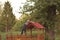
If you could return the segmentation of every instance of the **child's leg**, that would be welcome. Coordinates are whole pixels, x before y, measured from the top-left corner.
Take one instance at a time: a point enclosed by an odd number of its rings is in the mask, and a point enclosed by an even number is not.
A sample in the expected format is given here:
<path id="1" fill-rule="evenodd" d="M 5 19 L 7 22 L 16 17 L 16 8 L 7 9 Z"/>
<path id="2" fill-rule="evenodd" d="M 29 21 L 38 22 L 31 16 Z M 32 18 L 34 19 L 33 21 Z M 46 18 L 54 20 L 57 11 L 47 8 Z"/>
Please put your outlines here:
<path id="1" fill-rule="evenodd" d="M 24 24 L 24 26 L 23 26 L 21 34 L 23 34 L 23 31 L 26 35 L 26 26 L 28 26 Z"/>
<path id="2" fill-rule="evenodd" d="M 24 31 L 24 32 L 26 36 L 26 28 Z"/>
<path id="3" fill-rule="evenodd" d="M 22 28 L 21 34 L 23 34 L 23 30 L 24 31 Z"/>

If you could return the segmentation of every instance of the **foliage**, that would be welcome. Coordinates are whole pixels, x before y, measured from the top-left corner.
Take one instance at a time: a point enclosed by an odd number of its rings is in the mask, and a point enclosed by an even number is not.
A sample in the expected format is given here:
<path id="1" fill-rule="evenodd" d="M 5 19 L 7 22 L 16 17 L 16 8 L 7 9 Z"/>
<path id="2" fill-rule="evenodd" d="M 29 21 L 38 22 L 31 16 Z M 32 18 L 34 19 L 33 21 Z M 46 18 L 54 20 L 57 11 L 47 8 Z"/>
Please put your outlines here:
<path id="1" fill-rule="evenodd" d="M 17 21 L 13 28 L 11 29 L 14 31 L 21 31 L 22 27 L 26 21 L 29 17 L 29 14 L 22 14 L 22 17 L 21 15 L 20 20 L 17 20 Z"/>
<path id="2" fill-rule="evenodd" d="M 47 30 L 46 30 L 46 33 L 48 33 L 48 30 L 50 30 L 49 32 L 51 32 L 53 34 L 53 32 L 55 32 L 55 27 L 57 27 L 55 25 L 57 19 L 56 19 L 57 15 L 56 15 L 57 13 L 56 13 L 56 9 L 59 13 L 58 15 L 60 14 L 60 11 L 59 10 L 60 10 L 60 0 L 31 0 L 30 1 L 28 0 L 28 2 L 31 2 L 32 1 L 32 2 L 35 2 L 34 6 L 31 8 L 31 7 L 29 9 L 25 5 L 26 9 L 25 12 L 30 12 L 30 11 L 33 11 L 31 12 L 32 20 L 34 20 L 34 21 L 38 22 L 44 25 Z M 48 34 L 51 35 L 50 33 Z M 52 32 L 52 31 L 54 31 Z M 52 38 L 53 39 L 53 37 Z M 48 39 L 48 40 L 50 40 Z M 28 7 L 29 7 L 29 6 Z M 53 35 L 54 36 L 54 35 Z M 50 36 L 51 37 L 51 36 Z"/>
<path id="3" fill-rule="evenodd" d="M 7 30 L 11 31 L 10 30 L 15 23 L 15 17 L 12 12 L 12 8 L 9 2 L 7 2 L 9 1 L 5 2 L 3 11 L 1 16 L 2 18 L 1 19 L 1 23 L 0 24 L 3 24 L 1 26 L 2 30 L 0 31 L 4 30 L 2 31 L 9 31 Z"/>

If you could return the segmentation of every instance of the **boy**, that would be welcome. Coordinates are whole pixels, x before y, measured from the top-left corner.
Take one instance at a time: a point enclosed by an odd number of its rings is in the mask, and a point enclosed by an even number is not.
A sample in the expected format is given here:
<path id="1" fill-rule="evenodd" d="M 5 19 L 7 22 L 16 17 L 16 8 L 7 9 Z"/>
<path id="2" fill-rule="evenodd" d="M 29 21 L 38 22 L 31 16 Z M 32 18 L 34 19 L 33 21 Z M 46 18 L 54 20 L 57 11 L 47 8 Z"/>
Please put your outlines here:
<path id="1" fill-rule="evenodd" d="M 23 34 L 23 31 L 26 35 L 26 28 L 30 21 L 31 20 L 27 20 L 24 25 L 23 25 L 21 34 Z"/>

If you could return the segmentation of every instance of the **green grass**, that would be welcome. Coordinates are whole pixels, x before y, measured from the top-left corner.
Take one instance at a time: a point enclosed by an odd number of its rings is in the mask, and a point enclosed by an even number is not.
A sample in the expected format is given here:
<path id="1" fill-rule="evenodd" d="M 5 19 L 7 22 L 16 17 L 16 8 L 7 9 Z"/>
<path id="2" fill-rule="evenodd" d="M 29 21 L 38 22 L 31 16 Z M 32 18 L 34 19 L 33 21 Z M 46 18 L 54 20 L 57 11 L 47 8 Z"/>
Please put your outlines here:
<path id="1" fill-rule="evenodd" d="M 14 35 L 20 34 L 20 32 L 10 32 L 4 33 L 6 32 L 0 32 L 0 34 L 2 38 L 2 40 L 6 40 L 6 34 L 11 35 L 11 34 Z"/>
<path id="2" fill-rule="evenodd" d="M 21 35 L 20 33 L 22 33 L 18 31 L 16 32 L 10 31 L 12 32 L 6 32 L 8 33 L 2 32 L 0 32 L 0 35 L 2 35 L 2 40 L 6 40 L 6 34 L 11 35 L 9 34 L 16 35 L 18 34 Z M 60 33 L 58 32 L 57 31 L 55 38 L 55 40 L 60 40 Z M 33 31 L 32 34 L 34 36 L 38 35 L 37 34 L 37 31 Z M 31 35 L 29 31 L 27 31 L 27 34 L 28 36 Z M 40 31 L 40 35 L 44 32 Z"/>
<path id="3" fill-rule="evenodd" d="M 56 39 L 56 40 L 60 40 L 60 30 L 56 32 L 56 37 L 55 35 Z"/>
<path id="4" fill-rule="evenodd" d="M 2 40 L 6 40 L 6 34 L 11 35 L 11 34 L 14 35 L 18 35 L 16 34 L 22 35 L 20 33 L 22 32 L 16 31 L 17 32 L 11 31 L 9 32 L 5 33 L 7 32 L 0 32 L 1 36 L 2 36 Z M 36 36 L 37 35 L 37 31 L 32 31 L 32 36 Z M 28 30 L 27 32 L 27 36 L 31 35 L 31 34 Z M 41 31 L 40 33 L 42 33 Z"/>

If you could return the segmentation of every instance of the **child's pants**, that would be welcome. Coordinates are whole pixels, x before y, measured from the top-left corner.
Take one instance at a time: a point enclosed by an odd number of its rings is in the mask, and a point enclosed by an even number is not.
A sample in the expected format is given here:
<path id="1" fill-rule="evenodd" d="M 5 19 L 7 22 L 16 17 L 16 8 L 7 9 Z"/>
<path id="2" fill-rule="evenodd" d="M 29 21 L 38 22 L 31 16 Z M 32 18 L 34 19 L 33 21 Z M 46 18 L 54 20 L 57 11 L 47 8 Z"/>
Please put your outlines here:
<path id="1" fill-rule="evenodd" d="M 21 34 L 26 33 L 26 29 L 27 25 L 23 24 L 25 25 L 22 27 L 22 30 Z"/>

